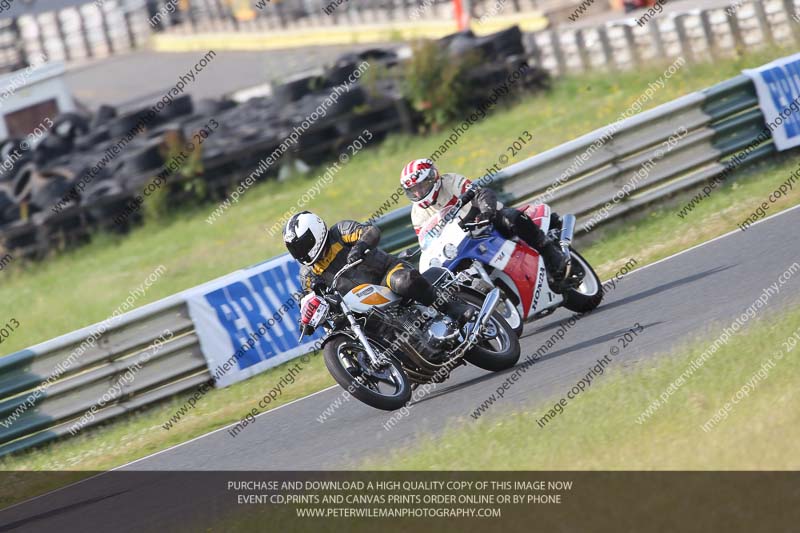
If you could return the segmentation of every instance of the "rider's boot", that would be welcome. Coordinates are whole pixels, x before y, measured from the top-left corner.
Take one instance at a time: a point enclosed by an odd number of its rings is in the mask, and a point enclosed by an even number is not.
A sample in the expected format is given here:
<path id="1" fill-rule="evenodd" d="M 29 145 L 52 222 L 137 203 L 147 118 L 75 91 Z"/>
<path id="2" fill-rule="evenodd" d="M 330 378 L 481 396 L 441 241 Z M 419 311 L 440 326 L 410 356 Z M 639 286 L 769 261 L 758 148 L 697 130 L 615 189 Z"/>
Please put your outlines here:
<path id="1" fill-rule="evenodd" d="M 408 270 L 409 275 L 406 289 L 402 292 L 398 291 L 398 293 L 412 298 L 427 306 L 431 306 L 448 316 L 457 323 L 460 328 L 473 318 L 477 311 L 472 307 L 458 300 L 456 291 L 437 288 L 415 270 Z"/>
<path id="2" fill-rule="evenodd" d="M 555 292 L 560 293 L 560 286 L 566 275 L 569 256 L 563 252 L 558 243 L 549 237 L 525 214 L 519 214 L 514 221 L 514 229 L 517 235 L 525 242 L 538 251 L 544 261 L 550 287 Z"/>
<path id="3" fill-rule="evenodd" d="M 475 308 L 459 300 L 455 295 L 445 290 L 437 289 L 435 298 L 433 305 L 436 309 L 445 314 L 457 323 L 460 329 L 474 317 L 477 312 Z"/>
<path id="4" fill-rule="evenodd" d="M 550 238 L 545 238 L 544 242 L 540 248 L 540 254 L 544 261 L 550 287 L 555 292 L 560 293 L 560 287 L 565 277 L 569 258 L 555 241 Z"/>

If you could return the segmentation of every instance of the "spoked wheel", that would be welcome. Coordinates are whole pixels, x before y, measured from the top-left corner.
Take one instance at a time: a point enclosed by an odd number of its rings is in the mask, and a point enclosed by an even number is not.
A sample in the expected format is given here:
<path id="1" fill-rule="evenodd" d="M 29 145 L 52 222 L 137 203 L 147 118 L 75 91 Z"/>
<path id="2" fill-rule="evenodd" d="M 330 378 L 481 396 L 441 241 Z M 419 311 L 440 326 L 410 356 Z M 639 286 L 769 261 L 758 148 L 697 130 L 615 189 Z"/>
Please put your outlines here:
<path id="1" fill-rule="evenodd" d="M 603 296 L 603 290 L 601 282 L 591 266 L 577 251 L 571 249 L 572 263 L 572 269 L 581 269 L 584 275 L 579 286 L 564 292 L 564 307 L 575 312 L 588 312 L 593 310 L 601 303 Z"/>
<path id="2" fill-rule="evenodd" d="M 468 362 L 480 368 L 491 371 L 500 371 L 513 367 L 517 362 L 520 356 L 520 348 L 519 339 L 514 330 L 504 318 L 497 308 L 488 321 L 484 339 L 468 351 L 465 358 Z M 480 310 L 483 303 L 483 298 L 462 291 L 458 297 L 466 303 Z"/>
<path id="3" fill-rule="evenodd" d="M 403 407 L 411 397 L 412 390 L 408 379 L 399 362 L 389 355 L 387 349 L 379 343 L 370 338 L 370 343 L 376 352 L 385 356 L 386 362 L 379 368 L 374 368 L 370 363 L 368 355 L 360 342 L 342 334 L 331 337 L 326 343 L 323 349 L 323 356 L 327 368 L 339 385 L 362 402 L 375 408 L 390 411 Z"/>

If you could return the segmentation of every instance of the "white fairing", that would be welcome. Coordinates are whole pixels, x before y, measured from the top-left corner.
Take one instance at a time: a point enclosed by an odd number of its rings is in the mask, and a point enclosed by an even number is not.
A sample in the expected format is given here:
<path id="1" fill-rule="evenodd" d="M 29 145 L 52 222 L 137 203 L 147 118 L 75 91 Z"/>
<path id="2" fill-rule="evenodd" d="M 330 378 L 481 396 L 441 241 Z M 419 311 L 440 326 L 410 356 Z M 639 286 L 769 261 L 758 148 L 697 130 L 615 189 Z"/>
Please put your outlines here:
<path id="1" fill-rule="evenodd" d="M 445 246 L 450 245 L 456 249 L 467 236 L 467 232 L 462 229 L 458 224 L 458 218 L 443 227 L 438 226 L 441 219 L 451 208 L 446 208 L 437 215 L 431 218 L 427 224 L 421 230 L 419 236 L 420 245 L 422 250 L 420 257 L 419 269 L 422 273 L 432 267 L 440 267 L 447 259 L 444 252 Z"/>
<path id="2" fill-rule="evenodd" d="M 503 270 L 508 264 L 518 243 L 509 240 L 505 242 L 495 255 L 489 262 L 490 266 L 496 269 Z"/>
<path id="3" fill-rule="evenodd" d="M 354 288 L 345 295 L 343 299 L 348 308 L 357 313 L 365 313 L 374 307 L 385 307 L 403 299 L 387 287 L 379 285 L 363 284 Z"/>
<path id="4" fill-rule="evenodd" d="M 537 280 L 536 286 L 528 314 L 526 318 L 530 318 L 540 313 L 561 305 L 563 302 L 563 296 L 554 292 L 550 289 L 543 260 L 540 260 L 538 265 Z M 540 216 L 530 218 L 536 223 L 537 221 L 541 230 L 545 233 L 549 232 L 551 209 L 547 204 L 542 204 L 543 208 Z"/>
<path id="5" fill-rule="evenodd" d="M 553 308 L 559 306 L 563 303 L 563 296 L 554 292 L 550 289 L 543 261 L 540 260 L 537 274 L 536 285 L 528 314 L 526 318 L 530 318 L 542 312 Z"/>
<path id="6" fill-rule="evenodd" d="M 439 267 L 449 259 L 446 254 L 446 247 L 456 251 L 463 240 L 468 237 L 468 233 L 459 227 L 457 219 L 442 228 L 438 223 L 448 210 L 444 210 L 437 216 L 432 218 L 420 231 L 419 238 L 422 251 L 421 253 L 419 267 L 422 272 L 432 267 Z M 540 313 L 557 307 L 563 303 L 563 296 L 551 291 L 548 283 L 543 261 L 539 261 L 539 270 L 535 273 L 536 279 L 536 285 L 530 307 L 525 318 L 531 318 Z M 500 281 L 514 293 L 519 301 L 520 295 L 515 283 L 509 275 L 503 271 L 508 266 L 519 243 L 515 240 L 507 240 L 487 264 L 489 272 L 489 277 L 495 285 Z M 549 230 L 550 220 L 550 207 L 545 204 L 541 216 L 534 219 L 545 233 Z M 518 315 L 523 315 L 523 308 L 521 304 L 516 304 Z"/>

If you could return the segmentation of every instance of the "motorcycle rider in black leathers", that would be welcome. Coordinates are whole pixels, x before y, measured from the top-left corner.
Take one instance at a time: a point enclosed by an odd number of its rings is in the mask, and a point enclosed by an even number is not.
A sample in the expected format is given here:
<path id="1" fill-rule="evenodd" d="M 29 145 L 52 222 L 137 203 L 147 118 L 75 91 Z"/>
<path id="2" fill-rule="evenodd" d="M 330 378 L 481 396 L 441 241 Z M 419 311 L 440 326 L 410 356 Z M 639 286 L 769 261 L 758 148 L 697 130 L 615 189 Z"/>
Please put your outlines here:
<path id="1" fill-rule="evenodd" d="M 319 292 L 320 286 L 329 287 L 336 273 L 348 264 L 362 260 L 359 265 L 339 278 L 336 289 L 343 293 L 363 283 L 386 286 L 398 295 L 438 309 L 461 325 L 467 322 L 474 312 L 473 308 L 439 291 L 416 269 L 396 257 L 377 248 L 380 238 L 380 230 L 376 226 L 349 220 L 341 221 L 328 228 L 322 219 L 313 213 L 306 211 L 293 215 L 286 225 L 283 234 L 284 242 L 289 252 L 301 265 L 301 280 L 304 291 Z M 303 329 L 305 334 L 313 333 L 307 324 Z"/>

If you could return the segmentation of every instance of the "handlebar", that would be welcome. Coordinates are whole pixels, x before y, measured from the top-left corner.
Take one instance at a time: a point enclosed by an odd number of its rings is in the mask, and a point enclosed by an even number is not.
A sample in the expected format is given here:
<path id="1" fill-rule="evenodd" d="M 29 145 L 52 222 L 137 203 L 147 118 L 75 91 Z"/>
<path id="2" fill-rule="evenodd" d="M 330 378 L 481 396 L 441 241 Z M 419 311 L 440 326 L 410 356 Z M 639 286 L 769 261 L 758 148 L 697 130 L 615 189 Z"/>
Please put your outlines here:
<path id="1" fill-rule="evenodd" d="M 483 220 L 475 222 L 466 222 L 466 217 L 460 226 L 466 230 L 470 230 L 479 229 L 487 226 L 491 224 L 491 220 Z"/>
<path id="2" fill-rule="evenodd" d="M 330 286 L 332 290 L 334 289 L 339 278 L 342 275 L 349 270 L 362 263 L 364 259 L 360 259 L 354 262 L 349 263 L 337 272 Z M 366 249 L 365 254 L 370 251 Z"/>
<path id="3" fill-rule="evenodd" d="M 473 200 L 479 188 L 473 188 L 473 186 L 469 186 L 467 190 L 459 197 L 451 210 L 444 218 L 445 224 L 449 223 L 456 218 L 461 209 L 468 203 Z M 470 214 L 477 209 L 473 207 L 470 212 Z M 479 210 L 471 217 L 477 216 Z"/>
<path id="4" fill-rule="evenodd" d="M 422 249 L 421 247 L 415 247 L 413 252 L 409 249 L 404 250 L 398 254 L 398 258 L 402 260 L 408 260 L 421 253 Z"/>
<path id="5" fill-rule="evenodd" d="M 335 288 L 336 284 L 341 275 L 342 275 L 349 270 L 357 266 L 363 262 L 363 258 L 356 261 L 347 264 L 335 274 L 333 281 L 330 285 L 329 290 L 332 294 L 337 296 L 325 296 L 320 294 L 318 295 L 323 297 L 330 301 L 335 302 L 342 297 L 337 294 Z M 301 327 L 301 333 L 298 339 L 298 342 L 301 342 L 305 334 Z M 369 249 L 364 251 L 365 255 L 371 251 Z"/>
<path id="6" fill-rule="evenodd" d="M 470 202 L 475 196 L 479 189 L 470 185 L 464 193 L 460 196 L 459 200 L 462 206 Z"/>

